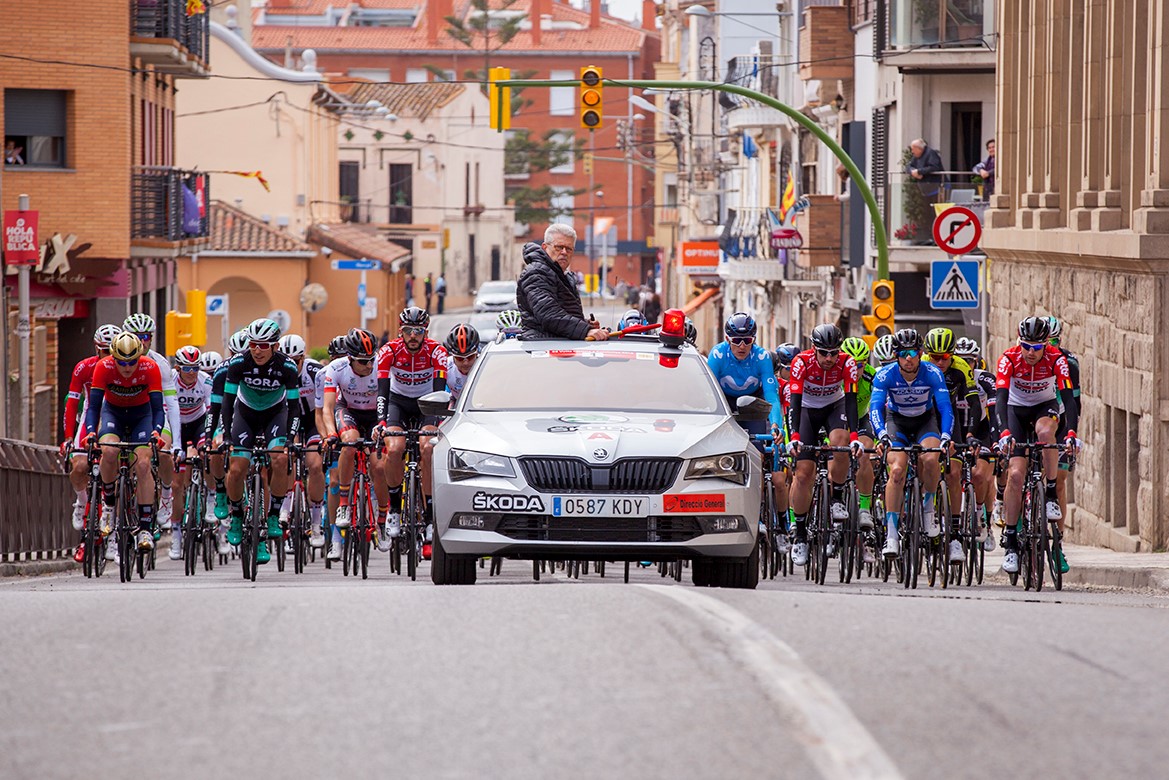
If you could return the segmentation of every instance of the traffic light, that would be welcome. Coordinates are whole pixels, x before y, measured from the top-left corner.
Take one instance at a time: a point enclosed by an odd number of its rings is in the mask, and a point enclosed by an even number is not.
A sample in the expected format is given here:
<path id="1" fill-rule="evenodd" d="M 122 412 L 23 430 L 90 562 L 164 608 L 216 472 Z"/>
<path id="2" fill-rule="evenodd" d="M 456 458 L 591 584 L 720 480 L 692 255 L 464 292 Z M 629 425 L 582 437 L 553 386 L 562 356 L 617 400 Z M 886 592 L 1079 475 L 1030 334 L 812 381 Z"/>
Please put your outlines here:
<path id="1" fill-rule="evenodd" d="M 511 112 L 511 87 L 497 87 L 496 82 L 511 79 L 510 68 L 496 67 L 489 70 L 489 123 L 491 128 L 501 132 L 510 128 Z"/>
<path id="2" fill-rule="evenodd" d="M 862 316 L 865 327 L 875 339 L 885 335 L 891 335 L 894 331 L 894 283 L 889 280 L 875 280 L 872 285 L 871 298 L 871 314 Z"/>
<path id="3" fill-rule="evenodd" d="M 198 289 L 186 291 L 186 308 L 191 318 L 190 323 L 190 333 L 191 343 L 201 348 L 206 344 L 207 336 L 206 292 Z"/>
<path id="4" fill-rule="evenodd" d="M 581 127 L 592 130 L 600 129 L 603 123 L 602 68 L 595 66 L 586 66 L 581 68 L 581 82 L 579 103 L 580 113 Z"/>
<path id="5" fill-rule="evenodd" d="M 174 355 L 181 347 L 190 345 L 194 343 L 191 337 L 191 323 L 192 315 L 171 310 L 166 313 L 165 350 L 166 355 Z"/>

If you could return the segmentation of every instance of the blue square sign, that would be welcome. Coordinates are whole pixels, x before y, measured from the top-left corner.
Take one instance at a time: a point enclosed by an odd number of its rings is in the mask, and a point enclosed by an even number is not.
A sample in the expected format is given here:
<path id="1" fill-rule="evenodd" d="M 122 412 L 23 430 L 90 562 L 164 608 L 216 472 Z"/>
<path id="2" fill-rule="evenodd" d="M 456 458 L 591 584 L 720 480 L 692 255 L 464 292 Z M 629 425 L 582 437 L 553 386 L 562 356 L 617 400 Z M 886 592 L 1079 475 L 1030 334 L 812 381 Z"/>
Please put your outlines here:
<path id="1" fill-rule="evenodd" d="M 934 260 L 931 264 L 931 307 L 935 309 L 974 309 L 979 307 L 980 297 L 980 262 L 976 260 L 959 260 L 947 258 L 943 260 Z"/>

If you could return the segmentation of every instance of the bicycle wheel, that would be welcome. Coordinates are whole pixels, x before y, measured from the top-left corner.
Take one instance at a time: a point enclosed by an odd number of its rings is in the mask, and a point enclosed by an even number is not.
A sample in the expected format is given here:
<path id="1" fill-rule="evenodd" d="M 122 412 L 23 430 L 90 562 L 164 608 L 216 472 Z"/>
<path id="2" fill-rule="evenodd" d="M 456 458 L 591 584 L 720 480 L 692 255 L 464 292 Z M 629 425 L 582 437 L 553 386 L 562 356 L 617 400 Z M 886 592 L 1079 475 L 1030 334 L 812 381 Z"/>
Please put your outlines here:
<path id="1" fill-rule="evenodd" d="M 817 508 L 815 513 L 817 526 L 817 582 L 820 586 L 825 584 L 828 565 L 828 546 L 832 531 L 832 522 L 830 516 L 830 494 L 827 479 L 818 482 L 816 490 L 816 500 Z"/>
<path id="2" fill-rule="evenodd" d="M 127 494 L 129 486 L 125 476 L 120 476 L 117 483 L 115 503 L 115 527 L 117 536 L 120 582 L 129 582 L 132 578 L 134 561 L 132 555 L 136 546 L 131 541 L 133 535 L 129 527 L 128 508 L 127 504 L 128 498 Z"/>
<path id="3" fill-rule="evenodd" d="M 305 504 L 305 497 L 302 484 L 298 482 L 294 485 L 291 506 L 290 525 L 289 534 L 293 544 L 293 557 L 294 573 L 302 574 L 306 565 L 308 556 L 308 542 L 306 538 L 309 533 L 309 519 Z"/>
<path id="4" fill-rule="evenodd" d="M 1035 588 L 1038 593 L 1043 587 L 1045 570 L 1048 564 L 1049 545 L 1048 547 L 1046 507 L 1044 500 L 1035 500 L 1031 517 L 1032 525 L 1033 564 L 1035 569 Z"/>
<path id="5" fill-rule="evenodd" d="M 916 589 L 922 561 L 921 552 L 921 545 L 922 501 L 920 484 L 915 476 L 909 492 L 908 504 L 905 508 L 905 515 L 908 521 L 908 543 L 905 550 L 906 563 L 905 567 L 907 587 Z"/>
<path id="6" fill-rule="evenodd" d="M 285 569 L 287 556 L 287 547 L 289 539 L 288 527 L 286 522 L 279 522 L 281 531 L 280 535 L 272 544 L 275 548 L 275 557 L 277 565 L 277 571 L 282 573 Z M 267 530 L 265 521 L 265 538 L 267 538 Z"/>
<path id="7" fill-rule="evenodd" d="M 424 530 L 423 501 L 419 479 L 415 469 L 410 467 L 407 482 L 407 494 L 409 501 L 409 507 L 408 514 L 411 531 L 408 541 L 407 556 L 407 574 L 412 581 L 416 581 L 419 555 L 420 535 L 420 530 Z"/>
<path id="8" fill-rule="evenodd" d="M 846 577 L 844 582 L 849 583 L 855 578 L 859 579 L 864 558 L 863 551 L 863 538 L 860 532 L 859 523 L 859 500 L 858 493 L 855 483 L 850 480 L 847 484 L 844 491 L 845 505 L 848 512 L 848 517 L 845 522 L 844 539 L 843 544 L 847 551 Z"/>
<path id="9" fill-rule="evenodd" d="M 973 485 L 967 484 L 963 491 L 961 511 L 964 547 L 964 558 L 963 571 L 965 586 L 971 586 L 973 579 L 973 575 L 977 565 L 977 554 L 981 549 L 982 545 L 978 538 L 978 530 L 981 519 L 978 515 Z"/>
<path id="10" fill-rule="evenodd" d="M 357 494 L 356 514 L 357 518 L 357 530 L 354 541 L 355 555 L 354 572 L 356 576 L 359 565 L 362 579 L 368 579 L 368 564 L 371 542 L 371 536 L 373 532 L 368 493 L 368 481 L 364 476 L 359 474 L 356 483 L 360 485 L 360 490 Z"/>
<path id="11" fill-rule="evenodd" d="M 949 543 L 954 538 L 953 527 L 948 494 L 948 487 L 943 479 L 935 498 L 935 514 L 941 525 L 940 544 L 934 544 L 934 567 L 941 580 L 941 588 L 946 589 L 951 578 L 951 568 L 949 560 Z M 934 585 L 931 577 L 931 587 Z"/>
<path id="12" fill-rule="evenodd" d="M 104 563 L 104 547 L 100 530 L 100 517 L 102 501 L 99 479 L 92 479 L 88 494 L 88 501 L 85 524 L 82 534 L 82 542 L 85 546 L 83 561 L 83 567 L 84 575 L 88 578 L 101 575 L 99 560 Z"/>
<path id="13" fill-rule="evenodd" d="M 1054 588 L 1058 591 L 1062 591 L 1062 572 L 1060 561 L 1063 557 L 1062 548 L 1062 535 L 1058 526 L 1058 521 L 1050 520 L 1050 550 L 1047 556 Z"/>

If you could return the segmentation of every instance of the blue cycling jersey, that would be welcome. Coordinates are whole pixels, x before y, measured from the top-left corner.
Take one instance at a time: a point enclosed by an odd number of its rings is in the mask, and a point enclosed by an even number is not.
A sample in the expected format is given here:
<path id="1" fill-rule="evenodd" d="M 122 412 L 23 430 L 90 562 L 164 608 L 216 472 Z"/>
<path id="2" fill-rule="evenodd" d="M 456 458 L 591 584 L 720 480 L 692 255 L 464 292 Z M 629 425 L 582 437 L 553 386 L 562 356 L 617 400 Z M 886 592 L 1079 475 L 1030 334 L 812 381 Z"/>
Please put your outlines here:
<path id="1" fill-rule="evenodd" d="M 952 434 L 954 420 L 950 397 L 943 374 L 935 365 L 923 361 L 913 382 L 906 381 L 897 363 L 890 364 L 880 369 L 873 380 L 873 385 L 869 408 L 871 422 L 878 439 L 886 433 L 886 410 L 905 417 L 915 417 L 928 414 L 931 401 L 939 412 L 941 433 Z"/>
<path id="2" fill-rule="evenodd" d="M 745 359 L 739 360 L 733 355 L 727 341 L 715 346 L 708 355 L 708 364 L 724 394 L 731 399 L 746 396 L 756 396 L 762 393 L 762 397 L 772 404 L 770 416 L 770 423 L 784 432 L 784 422 L 779 394 L 770 353 L 758 345 L 753 345 L 751 352 Z"/>

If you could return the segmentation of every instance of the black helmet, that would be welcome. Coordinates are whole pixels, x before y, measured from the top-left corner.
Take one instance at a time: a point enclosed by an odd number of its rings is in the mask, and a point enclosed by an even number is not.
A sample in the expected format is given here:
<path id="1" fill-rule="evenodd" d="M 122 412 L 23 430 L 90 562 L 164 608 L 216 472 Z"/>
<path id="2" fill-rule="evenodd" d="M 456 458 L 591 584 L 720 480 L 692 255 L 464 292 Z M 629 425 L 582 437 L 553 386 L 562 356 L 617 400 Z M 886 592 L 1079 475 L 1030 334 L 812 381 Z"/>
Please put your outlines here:
<path id="1" fill-rule="evenodd" d="M 335 359 L 346 355 L 346 335 L 338 335 L 331 340 L 327 348 L 327 352 L 330 358 Z"/>
<path id="2" fill-rule="evenodd" d="M 698 332 L 696 327 L 691 319 L 687 317 L 684 322 L 684 340 L 694 346 L 696 346 L 698 336 Z"/>
<path id="3" fill-rule="evenodd" d="M 816 326 L 813 330 L 811 336 L 811 341 L 814 348 L 827 351 L 839 350 L 840 347 L 844 340 L 844 335 L 837 325 L 830 323 L 827 323 Z"/>
<path id="4" fill-rule="evenodd" d="M 459 323 L 452 328 L 444 343 L 445 348 L 450 355 L 458 357 L 466 357 L 476 353 L 480 349 L 481 339 L 479 333 L 473 326 L 463 323 Z"/>
<path id="5" fill-rule="evenodd" d="M 752 316 L 745 312 L 735 312 L 726 322 L 724 328 L 725 335 L 729 337 L 755 337 L 757 330 L 756 321 Z"/>
<path id="6" fill-rule="evenodd" d="M 400 325 L 427 328 L 430 322 L 430 316 L 426 310 L 416 306 L 411 306 L 406 308 L 400 313 L 399 318 Z"/>
<path id="7" fill-rule="evenodd" d="M 1050 323 L 1049 319 L 1045 317 L 1031 316 L 1020 321 L 1018 328 L 1018 335 L 1019 339 L 1029 342 L 1038 343 L 1046 341 L 1050 335 Z"/>
<path id="8" fill-rule="evenodd" d="M 790 366 L 795 356 L 799 354 L 799 349 L 795 344 L 789 343 L 785 343 L 777 347 L 773 355 L 776 368 L 786 368 Z"/>
<path id="9" fill-rule="evenodd" d="M 895 350 L 909 349 L 922 350 L 923 342 L 921 335 L 914 329 L 906 328 L 897 331 L 893 336 L 893 345 Z"/>
<path id="10" fill-rule="evenodd" d="M 367 330 L 352 328 L 345 338 L 345 353 L 352 358 L 365 359 L 372 358 L 377 348 L 377 340 L 373 333 Z"/>

